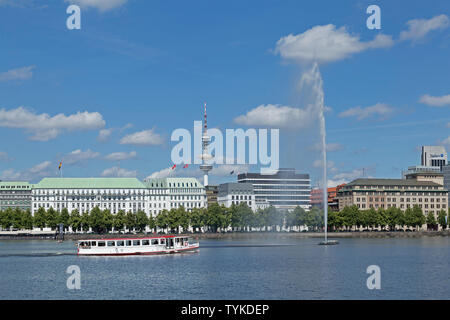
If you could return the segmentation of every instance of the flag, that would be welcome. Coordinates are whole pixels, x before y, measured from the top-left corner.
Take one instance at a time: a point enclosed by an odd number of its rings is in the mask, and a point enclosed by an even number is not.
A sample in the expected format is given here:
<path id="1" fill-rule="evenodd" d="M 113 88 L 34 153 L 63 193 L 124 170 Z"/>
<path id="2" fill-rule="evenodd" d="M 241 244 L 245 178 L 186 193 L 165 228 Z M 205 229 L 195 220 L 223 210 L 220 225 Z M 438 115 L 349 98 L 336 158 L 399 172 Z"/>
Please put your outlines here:
<path id="1" fill-rule="evenodd" d="M 171 168 L 173 171 L 176 167 L 176 164 L 174 164 Z"/>
<path id="2" fill-rule="evenodd" d="M 62 164 L 62 160 L 59 164 L 59 165 L 58 169 L 61 170 Z"/>
<path id="3" fill-rule="evenodd" d="M 182 167 L 184 168 L 188 168 L 188 164 L 186 164 Z"/>

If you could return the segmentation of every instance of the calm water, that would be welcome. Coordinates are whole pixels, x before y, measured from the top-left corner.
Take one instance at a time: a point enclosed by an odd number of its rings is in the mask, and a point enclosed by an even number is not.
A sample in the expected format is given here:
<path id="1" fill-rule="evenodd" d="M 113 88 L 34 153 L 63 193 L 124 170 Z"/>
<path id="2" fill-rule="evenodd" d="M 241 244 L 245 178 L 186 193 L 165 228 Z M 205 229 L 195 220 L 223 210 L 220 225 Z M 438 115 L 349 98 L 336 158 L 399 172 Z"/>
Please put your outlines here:
<path id="1" fill-rule="evenodd" d="M 199 253 L 166 256 L 126 257 L 76 257 L 74 242 L 69 241 L 59 244 L 53 241 L 0 241 L 0 299 L 450 299 L 450 237 L 410 239 L 342 239 L 340 246 L 317 246 L 318 239 L 260 240 L 237 241 L 202 240 Z M 381 269 L 381 290 L 368 290 L 366 286 L 366 268 L 370 265 L 378 265 Z M 66 286 L 67 277 L 66 270 L 69 265 L 78 265 L 81 270 L 81 290 L 68 290 Z"/>

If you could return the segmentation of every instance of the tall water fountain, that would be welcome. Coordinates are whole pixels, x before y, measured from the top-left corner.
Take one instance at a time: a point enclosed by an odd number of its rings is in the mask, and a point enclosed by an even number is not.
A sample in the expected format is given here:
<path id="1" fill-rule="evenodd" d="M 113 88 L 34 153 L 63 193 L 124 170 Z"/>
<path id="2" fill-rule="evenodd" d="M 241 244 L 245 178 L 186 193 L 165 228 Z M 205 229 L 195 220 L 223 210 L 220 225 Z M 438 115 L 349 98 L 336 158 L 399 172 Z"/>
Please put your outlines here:
<path id="1" fill-rule="evenodd" d="M 339 243 L 335 240 L 328 240 L 327 228 L 328 226 L 327 219 L 328 221 L 328 205 L 327 182 L 327 163 L 326 140 L 325 111 L 324 100 L 323 83 L 319 68 L 317 63 L 314 63 L 311 69 L 303 74 L 300 83 L 300 91 L 310 90 L 311 100 L 307 108 L 312 114 L 316 114 L 318 116 L 320 132 L 321 157 L 323 172 L 323 178 L 322 182 L 323 194 L 324 218 L 324 240 L 318 244 L 322 245 L 334 245 Z"/>

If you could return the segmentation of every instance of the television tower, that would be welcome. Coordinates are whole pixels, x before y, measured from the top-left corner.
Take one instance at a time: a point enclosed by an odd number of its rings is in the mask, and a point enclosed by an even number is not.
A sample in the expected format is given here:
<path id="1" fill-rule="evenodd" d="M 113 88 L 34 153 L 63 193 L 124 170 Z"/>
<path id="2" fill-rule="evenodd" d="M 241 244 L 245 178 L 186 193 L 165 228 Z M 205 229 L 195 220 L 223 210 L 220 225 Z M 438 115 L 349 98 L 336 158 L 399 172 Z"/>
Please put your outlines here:
<path id="1" fill-rule="evenodd" d="M 204 187 L 208 186 L 208 172 L 212 169 L 212 165 L 207 163 L 206 161 L 211 159 L 212 157 L 208 152 L 208 147 L 211 140 L 209 135 L 208 137 L 207 128 L 207 110 L 206 103 L 205 101 L 204 108 L 204 123 L 202 135 L 202 165 L 201 163 L 200 168 L 204 173 Z"/>

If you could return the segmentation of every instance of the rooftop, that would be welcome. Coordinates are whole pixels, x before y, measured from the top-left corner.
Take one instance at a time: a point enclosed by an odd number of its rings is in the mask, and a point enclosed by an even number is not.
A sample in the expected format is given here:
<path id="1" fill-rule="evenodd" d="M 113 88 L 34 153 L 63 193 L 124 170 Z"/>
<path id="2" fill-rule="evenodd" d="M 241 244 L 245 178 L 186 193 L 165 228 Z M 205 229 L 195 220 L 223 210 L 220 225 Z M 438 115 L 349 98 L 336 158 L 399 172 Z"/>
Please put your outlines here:
<path id="1" fill-rule="evenodd" d="M 116 189 L 123 188 L 132 189 L 145 188 L 145 185 L 136 178 L 44 178 L 37 184 L 32 187 L 38 189 L 87 189 L 91 188 Z"/>
<path id="2" fill-rule="evenodd" d="M 345 186 L 344 188 L 347 187 L 363 185 L 368 186 L 431 186 L 442 187 L 442 185 L 433 182 L 427 181 L 419 181 L 412 179 L 372 179 L 366 178 L 368 179 L 358 179 L 354 180 Z"/>
<path id="3" fill-rule="evenodd" d="M 22 181 L 0 181 L 0 189 L 31 189 L 32 185 L 31 186 L 28 182 Z"/>

